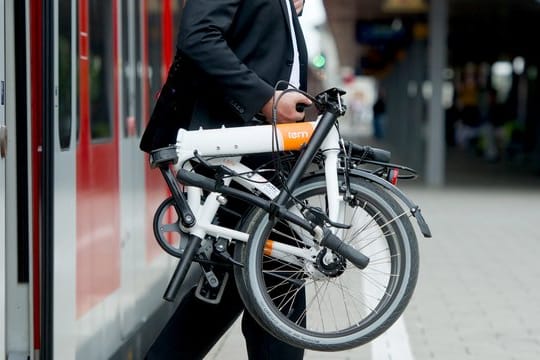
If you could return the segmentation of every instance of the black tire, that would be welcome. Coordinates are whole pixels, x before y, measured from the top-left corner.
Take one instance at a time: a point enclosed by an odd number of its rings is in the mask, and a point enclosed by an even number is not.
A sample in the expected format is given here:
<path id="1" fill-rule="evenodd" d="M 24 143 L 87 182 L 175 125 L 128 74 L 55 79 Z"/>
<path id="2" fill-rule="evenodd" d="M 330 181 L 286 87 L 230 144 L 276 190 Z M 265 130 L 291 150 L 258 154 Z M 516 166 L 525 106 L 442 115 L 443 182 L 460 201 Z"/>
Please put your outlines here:
<path id="1" fill-rule="evenodd" d="M 351 177 L 351 188 L 355 201 L 341 204 L 344 222 L 353 226 L 340 237 L 371 259 L 366 269 L 360 270 L 343 258 L 335 255 L 328 260 L 319 246 L 305 246 L 310 240 L 307 232 L 284 222 L 273 224 L 262 210 L 254 211 L 243 230 L 251 234 L 248 244 L 238 243 L 235 250 L 235 257 L 246 265 L 242 268 L 237 267 L 235 273 L 238 289 L 247 309 L 260 324 L 277 337 L 293 346 L 320 351 L 339 351 L 359 346 L 369 342 L 389 328 L 403 312 L 411 297 L 417 281 L 419 256 L 415 232 L 406 213 L 393 197 L 378 186 L 364 179 Z M 294 193 L 296 198 L 325 209 L 325 177 L 319 176 L 303 181 Z M 267 239 L 291 245 L 302 251 L 313 251 L 311 258 L 288 257 L 286 262 L 264 254 Z M 291 210 L 296 206 L 290 203 Z"/>

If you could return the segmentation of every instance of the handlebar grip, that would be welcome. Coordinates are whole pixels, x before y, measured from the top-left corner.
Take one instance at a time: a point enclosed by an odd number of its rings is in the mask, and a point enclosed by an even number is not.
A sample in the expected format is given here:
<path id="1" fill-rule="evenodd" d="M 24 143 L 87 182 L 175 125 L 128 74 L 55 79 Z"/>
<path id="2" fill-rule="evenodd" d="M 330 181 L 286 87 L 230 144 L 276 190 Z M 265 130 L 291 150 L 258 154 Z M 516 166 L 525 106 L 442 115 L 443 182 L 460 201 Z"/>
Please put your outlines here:
<path id="1" fill-rule="evenodd" d="M 297 103 L 296 106 L 296 111 L 301 113 L 305 111 L 306 108 L 310 106 L 310 105 L 302 103 Z"/>
<path id="2" fill-rule="evenodd" d="M 370 147 L 372 154 L 372 156 L 373 160 L 381 162 L 390 162 L 391 158 L 391 152 L 383 149 Z"/>
<path id="3" fill-rule="evenodd" d="M 326 229 L 321 245 L 324 246 L 341 255 L 344 257 L 360 269 L 366 268 L 369 263 L 370 259 L 359 251 L 344 242 L 331 232 L 330 230 Z"/>
<path id="4" fill-rule="evenodd" d="M 366 256 L 360 252 L 349 245 L 342 242 L 342 245 L 335 251 L 344 257 L 360 269 L 366 268 L 369 263 L 370 259 Z"/>
<path id="5" fill-rule="evenodd" d="M 200 246 L 202 239 L 196 236 L 192 235 L 175 270 L 168 285 L 163 298 L 168 301 L 172 302 L 176 297 L 191 265 L 192 261 Z"/>
<path id="6" fill-rule="evenodd" d="M 216 191 L 217 184 L 216 181 L 194 172 L 189 171 L 181 169 L 177 173 L 176 178 L 182 183 L 203 188 L 205 190 L 212 191 Z"/>
<path id="7" fill-rule="evenodd" d="M 368 160 L 372 160 L 386 163 L 390 162 L 391 156 L 391 152 L 383 149 L 367 146 L 363 146 L 355 144 L 349 141 L 347 145 L 352 147 L 352 154 L 357 156 L 362 157 Z"/>

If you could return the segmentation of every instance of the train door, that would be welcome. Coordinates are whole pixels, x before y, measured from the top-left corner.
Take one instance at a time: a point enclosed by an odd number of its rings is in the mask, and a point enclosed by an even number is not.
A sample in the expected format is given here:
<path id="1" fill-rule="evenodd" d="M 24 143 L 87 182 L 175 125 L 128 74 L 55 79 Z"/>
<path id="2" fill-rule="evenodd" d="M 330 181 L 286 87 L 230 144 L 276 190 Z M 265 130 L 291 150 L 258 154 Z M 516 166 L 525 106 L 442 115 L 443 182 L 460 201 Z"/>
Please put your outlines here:
<path id="1" fill-rule="evenodd" d="M 145 252 L 144 243 L 144 230 L 146 223 L 144 215 L 144 171 L 145 165 L 142 152 L 137 148 L 141 131 L 141 120 L 144 109 L 143 100 L 143 77 L 146 72 L 143 60 L 143 45 L 144 24 L 143 13 L 145 1 L 117 0 L 118 9 L 115 20 L 117 29 L 118 73 L 118 92 L 116 104 L 118 113 L 119 161 L 119 169 L 120 253 L 120 296 L 118 326 L 121 333 L 130 333 L 138 324 L 142 323 L 148 311 L 144 310 L 145 299 L 143 295 L 146 283 L 147 269 L 144 262 Z M 154 308 L 155 304 L 149 305 Z"/>
<path id="2" fill-rule="evenodd" d="M 5 257 L 5 204 L 5 157 L 7 149 L 7 143 L 5 121 L 5 98 L 4 94 L 5 82 L 4 56 L 2 54 L 0 57 L 0 358 L 4 360 L 5 356 L 5 306 L 5 280 L 6 276 Z M 5 55 L 4 38 L 4 0 L 0 0 L 0 53 Z"/>
<path id="3" fill-rule="evenodd" d="M 119 43 L 119 57 L 121 61 L 119 92 L 120 148 L 120 171 L 121 265 L 122 303 L 120 307 L 119 324 L 122 333 L 128 333 L 142 321 L 146 313 L 137 310 L 142 297 L 138 288 L 144 286 L 144 248 L 140 245 L 144 243 L 144 231 L 145 225 L 144 210 L 144 170 L 145 164 L 142 158 L 142 153 L 138 148 L 139 137 L 141 132 L 143 75 L 142 49 L 143 45 L 142 40 L 143 29 L 142 12 L 143 1 L 120 0 L 118 13 Z"/>
<path id="4" fill-rule="evenodd" d="M 158 260 L 158 255 L 163 254 L 155 242 L 151 227 L 154 211 L 162 200 L 168 195 L 166 186 L 158 171 L 149 171 L 148 159 L 143 152 L 139 150 L 139 141 L 153 101 L 149 94 L 161 85 L 161 48 L 160 44 L 162 28 L 168 25 L 161 22 L 164 4 L 172 0 L 153 0 L 143 1 L 119 0 L 118 24 L 119 34 L 119 56 L 122 66 L 119 81 L 119 91 L 120 169 L 121 265 L 122 303 L 120 309 L 120 326 L 123 332 L 144 321 L 146 314 L 152 313 L 161 304 L 161 298 L 147 290 L 157 282 L 163 288 L 163 274 L 170 264 L 170 259 L 162 255 Z"/>
<path id="5" fill-rule="evenodd" d="M 77 207 L 76 198 L 76 159 L 78 120 L 78 78 L 77 37 L 77 0 L 57 0 L 55 10 L 51 15 L 53 19 L 52 47 L 54 76 L 53 81 L 55 92 L 55 108 L 53 125 L 54 171 L 54 189 L 53 194 L 54 214 L 52 218 L 54 235 L 53 262 L 53 287 L 52 291 L 53 307 L 53 321 L 52 350 L 54 359 L 74 359 L 77 344 L 76 301 L 76 254 L 77 250 L 76 211 Z"/>
<path id="6" fill-rule="evenodd" d="M 172 60 L 172 51 L 174 47 L 170 39 L 173 28 L 172 22 L 173 16 L 173 4 L 179 1 L 167 0 L 148 0 L 143 3 L 141 15 L 143 32 L 142 37 L 143 46 L 142 48 L 143 78 L 141 104 L 141 117 L 139 121 L 141 132 L 145 127 Z M 141 174 L 142 182 L 144 210 L 143 219 L 144 226 L 143 237 L 143 252 L 139 252 L 140 256 L 137 264 L 146 270 L 148 286 L 156 290 L 152 296 L 141 297 L 137 308 L 140 313 L 147 313 L 163 304 L 161 296 L 155 296 L 156 292 L 161 293 L 165 288 L 170 272 L 166 270 L 175 263 L 171 257 L 166 256 L 155 240 L 152 227 L 154 212 L 162 201 L 169 195 L 167 187 L 159 171 L 152 170 L 148 165 L 148 156 L 144 154 L 144 168 Z M 139 156 L 143 153 L 139 152 Z"/>
<path id="7" fill-rule="evenodd" d="M 117 296 L 113 296 L 121 286 L 121 246 L 119 208 L 119 141 L 118 112 L 116 107 L 118 94 L 118 76 L 117 25 L 116 21 L 117 1 L 97 1 L 79 0 L 79 22 L 78 26 L 79 50 L 79 112 L 80 130 L 76 154 L 76 313 L 79 333 L 79 345 L 93 341 L 84 337 L 86 333 L 92 334 L 99 324 L 115 323 L 114 317 L 119 305 Z M 100 346 L 104 349 L 111 347 L 110 343 L 116 339 L 108 333 L 101 332 L 94 351 Z M 77 348 L 79 353 L 88 351 L 83 344 Z M 106 328 L 112 331 L 115 327 Z"/>
<path id="8" fill-rule="evenodd" d="M 144 125 L 149 117 L 158 94 L 164 81 L 171 62 L 171 58 L 172 46 L 168 40 L 165 46 L 164 39 L 169 39 L 172 29 L 170 0 L 166 1 L 149 0 L 144 11 L 144 16 L 146 23 L 146 28 L 144 34 L 144 40 L 145 46 L 143 54 L 143 60 L 146 65 L 146 82 L 143 95 L 144 109 L 143 113 Z M 151 224 L 155 210 L 159 205 L 163 199 L 167 197 L 167 189 L 159 172 L 151 170 L 147 165 L 145 168 L 146 215 L 146 223 Z M 149 264 L 154 261 L 163 253 L 156 243 L 154 239 L 152 228 L 149 225 L 146 229 L 146 260 Z"/>

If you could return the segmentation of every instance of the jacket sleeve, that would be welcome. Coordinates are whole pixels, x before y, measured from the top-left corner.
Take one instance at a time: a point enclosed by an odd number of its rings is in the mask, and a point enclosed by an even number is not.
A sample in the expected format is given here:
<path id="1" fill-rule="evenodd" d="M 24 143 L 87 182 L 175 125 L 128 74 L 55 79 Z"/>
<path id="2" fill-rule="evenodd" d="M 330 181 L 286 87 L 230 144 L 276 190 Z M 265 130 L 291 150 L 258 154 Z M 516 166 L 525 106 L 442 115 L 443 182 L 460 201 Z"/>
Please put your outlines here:
<path id="1" fill-rule="evenodd" d="M 192 60 L 202 71 L 208 75 L 225 96 L 224 101 L 245 121 L 249 121 L 273 95 L 274 91 L 273 87 L 262 79 L 242 62 L 231 49 L 227 42 L 225 35 L 231 26 L 242 0 L 188 0 L 184 9 L 178 37 L 178 45 L 179 51 Z"/>

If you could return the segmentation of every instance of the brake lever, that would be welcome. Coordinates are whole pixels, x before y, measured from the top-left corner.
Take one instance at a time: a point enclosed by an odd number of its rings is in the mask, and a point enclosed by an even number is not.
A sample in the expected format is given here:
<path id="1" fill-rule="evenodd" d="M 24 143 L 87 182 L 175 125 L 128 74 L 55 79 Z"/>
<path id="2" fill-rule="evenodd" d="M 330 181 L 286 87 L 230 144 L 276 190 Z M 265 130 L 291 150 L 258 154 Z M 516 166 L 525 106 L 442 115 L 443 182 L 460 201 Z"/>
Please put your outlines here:
<path id="1" fill-rule="evenodd" d="M 306 209 L 304 215 L 308 220 L 317 225 L 322 226 L 326 223 L 336 228 L 347 229 L 351 228 L 351 225 L 334 222 L 329 218 L 327 214 L 323 212 L 321 208 L 315 207 L 311 207 Z"/>
<path id="2" fill-rule="evenodd" d="M 338 88 L 331 88 L 316 95 L 314 102 L 320 114 L 330 109 L 337 109 L 340 115 L 344 114 L 346 110 L 346 106 L 342 102 L 342 96 L 347 93 L 343 90 Z"/>

